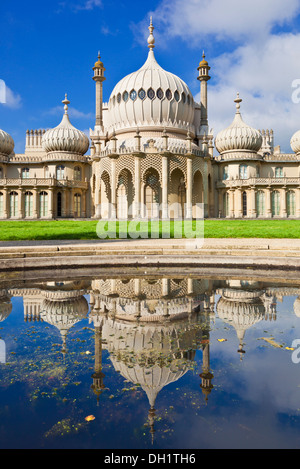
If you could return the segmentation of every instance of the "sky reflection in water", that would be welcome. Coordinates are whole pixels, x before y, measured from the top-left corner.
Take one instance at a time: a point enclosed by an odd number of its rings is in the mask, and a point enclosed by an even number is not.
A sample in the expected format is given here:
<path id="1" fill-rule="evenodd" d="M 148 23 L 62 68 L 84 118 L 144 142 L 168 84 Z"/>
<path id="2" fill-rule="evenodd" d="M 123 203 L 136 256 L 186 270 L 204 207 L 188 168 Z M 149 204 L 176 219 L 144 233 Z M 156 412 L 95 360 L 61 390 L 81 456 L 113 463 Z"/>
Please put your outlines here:
<path id="1" fill-rule="evenodd" d="M 2 285 L 0 292 L 0 349 L 2 360 L 0 364 L 0 448 L 11 448 L 199 449 L 209 448 L 300 448 L 300 365 L 292 361 L 292 342 L 300 337 L 300 285 L 184 278 L 172 279 L 147 278 L 99 279 L 39 281 L 24 285 Z"/>

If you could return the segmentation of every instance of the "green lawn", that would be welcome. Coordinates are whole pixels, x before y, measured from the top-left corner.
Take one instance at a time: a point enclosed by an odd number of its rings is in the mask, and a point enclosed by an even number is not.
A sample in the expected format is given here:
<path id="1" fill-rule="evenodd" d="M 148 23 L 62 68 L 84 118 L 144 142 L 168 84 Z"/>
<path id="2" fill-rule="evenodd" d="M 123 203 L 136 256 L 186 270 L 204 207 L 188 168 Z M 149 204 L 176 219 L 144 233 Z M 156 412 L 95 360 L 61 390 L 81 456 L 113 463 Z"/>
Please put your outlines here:
<path id="1" fill-rule="evenodd" d="M 73 220 L 53 220 L 49 221 L 0 221 L 0 241 L 25 240 L 80 240 L 99 239 L 96 230 L 98 221 L 92 220 L 77 221 Z M 300 220 L 205 220 L 204 225 L 204 234 L 205 238 L 300 238 Z M 120 233 L 115 234 L 113 231 L 110 238 L 122 238 L 126 237 L 127 230 L 127 222 L 120 222 Z M 167 231 L 160 221 L 152 230 L 161 238 L 163 232 L 167 238 L 168 229 Z M 144 222 L 142 228 L 138 227 L 145 238 L 150 237 L 150 224 Z M 181 222 L 171 222 L 170 236 L 174 238 L 174 230 L 181 230 L 182 226 Z M 185 232 L 184 236 L 188 238 L 193 236 L 188 235 L 188 225 L 185 221 Z M 107 230 L 108 226 L 103 220 L 101 224 L 103 230 Z M 197 232 L 197 237 L 201 237 L 201 230 Z M 195 222 L 193 222 L 193 228 L 195 228 Z M 175 237 L 181 237 L 178 233 Z M 138 233 L 136 237 L 140 237 Z"/>

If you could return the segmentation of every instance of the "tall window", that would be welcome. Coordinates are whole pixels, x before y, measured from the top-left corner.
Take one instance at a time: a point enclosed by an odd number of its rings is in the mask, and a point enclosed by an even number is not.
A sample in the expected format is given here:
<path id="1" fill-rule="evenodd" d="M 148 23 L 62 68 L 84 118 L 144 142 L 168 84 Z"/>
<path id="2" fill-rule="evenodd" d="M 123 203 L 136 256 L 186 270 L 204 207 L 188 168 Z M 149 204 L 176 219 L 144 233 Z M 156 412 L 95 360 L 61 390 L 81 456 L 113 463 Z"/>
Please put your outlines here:
<path id="1" fill-rule="evenodd" d="M 0 179 L 3 179 L 3 169 L 4 168 L 0 167 Z"/>
<path id="2" fill-rule="evenodd" d="M 126 188 L 124 184 L 120 184 L 118 188 L 117 195 L 117 208 L 118 218 L 123 219 L 127 219 L 128 215 L 128 204 L 127 199 Z"/>
<path id="3" fill-rule="evenodd" d="M 10 217 L 16 217 L 18 214 L 18 193 L 16 192 L 11 192 L 10 195 Z"/>
<path id="4" fill-rule="evenodd" d="M 25 217 L 32 217 L 33 213 L 33 194 L 30 192 L 26 192 L 25 195 L 25 202 Z"/>
<path id="5" fill-rule="evenodd" d="M 75 194 L 74 199 L 74 213 L 75 217 L 80 217 L 81 215 L 81 195 L 79 194 Z"/>
<path id="6" fill-rule="evenodd" d="M 279 191 L 273 191 L 272 194 L 272 215 L 275 216 L 279 216 L 280 214 L 280 195 Z"/>
<path id="7" fill-rule="evenodd" d="M 264 216 L 265 214 L 265 195 L 264 191 L 258 191 L 256 197 L 257 216 Z"/>
<path id="8" fill-rule="evenodd" d="M 223 198 L 223 212 L 225 217 L 228 217 L 229 215 L 229 195 L 226 191 L 226 193 L 224 193 Z"/>
<path id="9" fill-rule="evenodd" d="M 296 214 L 296 201 L 295 192 L 293 191 L 288 191 L 287 194 L 287 215 L 290 216 L 295 216 Z"/>
<path id="10" fill-rule="evenodd" d="M 242 200 L 243 212 L 243 216 L 247 216 L 247 194 L 245 190 L 242 195 Z"/>
<path id="11" fill-rule="evenodd" d="M 240 165 L 239 170 L 239 175 L 240 179 L 248 179 L 248 166 L 246 165 Z"/>
<path id="12" fill-rule="evenodd" d="M 46 217 L 48 214 L 48 193 L 44 191 L 40 193 L 39 207 L 40 217 Z"/>
<path id="13" fill-rule="evenodd" d="M 61 180 L 64 179 L 65 173 L 65 166 L 61 165 L 59 166 L 57 166 L 56 171 L 56 178 L 57 180 Z"/>
<path id="14" fill-rule="evenodd" d="M 29 168 L 23 168 L 21 174 L 21 178 L 24 179 L 28 179 L 29 177 Z"/>
<path id="15" fill-rule="evenodd" d="M 228 171 L 228 166 L 225 166 L 223 169 L 223 180 L 227 180 L 229 176 Z"/>
<path id="16" fill-rule="evenodd" d="M 79 181 L 81 181 L 81 168 L 77 166 L 74 169 L 74 180 Z"/>
<path id="17" fill-rule="evenodd" d="M 0 218 L 2 218 L 4 214 L 4 196 L 2 192 L 0 192 Z"/>
<path id="18" fill-rule="evenodd" d="M 281 167 L 276 167 L 275 170 L 275 176 L 276 178 L 280 178 L 283 177 L 283 168 Z"/>
<path id="19" fill-rule="evenodd" d="M 49 178 L 49 168 L 47 165 L 44 169 L 45 173 L 45 178 Z"/>

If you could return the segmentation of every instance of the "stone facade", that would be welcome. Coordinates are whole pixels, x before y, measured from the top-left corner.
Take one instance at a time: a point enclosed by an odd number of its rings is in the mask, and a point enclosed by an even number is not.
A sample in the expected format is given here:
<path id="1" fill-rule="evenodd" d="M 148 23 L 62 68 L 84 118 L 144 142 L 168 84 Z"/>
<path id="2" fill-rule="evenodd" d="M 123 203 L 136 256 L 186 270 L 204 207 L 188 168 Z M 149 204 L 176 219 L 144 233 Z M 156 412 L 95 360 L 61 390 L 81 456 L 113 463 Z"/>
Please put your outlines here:
<path id="1" fill-rule="evenodd" d="M 208 123 L 207 85 L 210 78 L 210 68 L 204 56 L 198 67 L 200 86 L 200 103 L 196 103 L 187 85 L 178 77 L 162 69 L 155 59 L 154 52 L 155 42 L 151 20 L 148 41 L 149 53 L 145 64 L 137 71 L 123 78 L 113 89 L 108 103 L 103 103 L 104 66 L 99 55 L 93 69 L 96 92 L 96 116 L 94 128 L 90 130 L 90 138 L 72 126 L 69 119 L 67 96 L 63 102 L 65 109 L 62 121 L 54 130 L 27 130 L 25 154 L 15 154 L 13 138 L 0 129 L 0 219 L 102 218 L 106 219 L 179 218 L 206 217 L 219 218 L 300 218 L 300 146 L 297 131 L 291 140 L 292 154 L 282 154 L 279 146 L 275 147 L 273 130 L 256 130 L 244 123 L 240 111 L 241 98 L 236 99 L 236 115 L 231 125 L 214 137 Z"/>

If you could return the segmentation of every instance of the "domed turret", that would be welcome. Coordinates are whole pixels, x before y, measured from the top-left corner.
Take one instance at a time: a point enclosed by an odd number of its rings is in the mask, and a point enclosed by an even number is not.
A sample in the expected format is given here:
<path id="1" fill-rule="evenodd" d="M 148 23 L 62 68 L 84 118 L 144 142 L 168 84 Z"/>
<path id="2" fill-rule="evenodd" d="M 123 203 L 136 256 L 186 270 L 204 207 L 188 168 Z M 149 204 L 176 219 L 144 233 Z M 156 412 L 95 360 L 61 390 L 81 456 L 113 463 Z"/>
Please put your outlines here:
<path id="1" fill-rule="evenodd" d="M 58 157 L 66 153 L 83 156 L 87 151 L 89 147 L 89 139 L 83 132 L 75 128 L 70 122 L 68 114 L 68 104 L 70 104 L 66 94 L 64 102 L 62 101 L 65 110 L 63 118 L 60 124 L 56 127 L 47 131 L 44 135 L 42 141 L 42 145 L 47 154 L 48 157 Z"/>
<path id="2" fill-rule="evenodd" d="M 195 132 L 193 123 L 194 119 L 194 103 L 192 94 L 185 82 L 175 75 L 164 70 L 157 62 L 154 55 L 155 40 L 153 34 L 154 28 L 151 21 L 149 29 L 150 33 L 148 40 L 149 53 L 145 64 L 137 71 L 123 78 L 115 87 L 111 94 L 109 102 L 109 113 L 110 117 L 109 126 L 109 132 L 111 135 L 114 131 L 119 134 L 138 128 L 142 130 L 150 129 L 155 126 L 155 130 L 159 130 L 160 126 L 162 131 L 166 127 L 168 131 L 172 131 L 186 135 L 187 131 Z"/>
<path id="3" fill-rule="evenodd" d="M 258 158 L 257 153 L 260 149 L 262 144 L 262 137 L 259 131 L 251 127 L 244 122 L 240 113 L 240 104 L 243 100 L 239 98 L 239 92 L 235 100 L 237 111 L 234 119 L 231 125 L 227 129 L 220 131 L 215 140 L 215 145 L 218 152 L 225 157 L 229 157 L 235 156 L 237 152 L 244 158 Z"/>
<path id="4" fill-rule="evenodd" d="M 13 152 L 14 148 L 14 141 L 10 135 L 6 132 L 5 131 L 0 129 L 0 158 L 6 158 Z"/>

